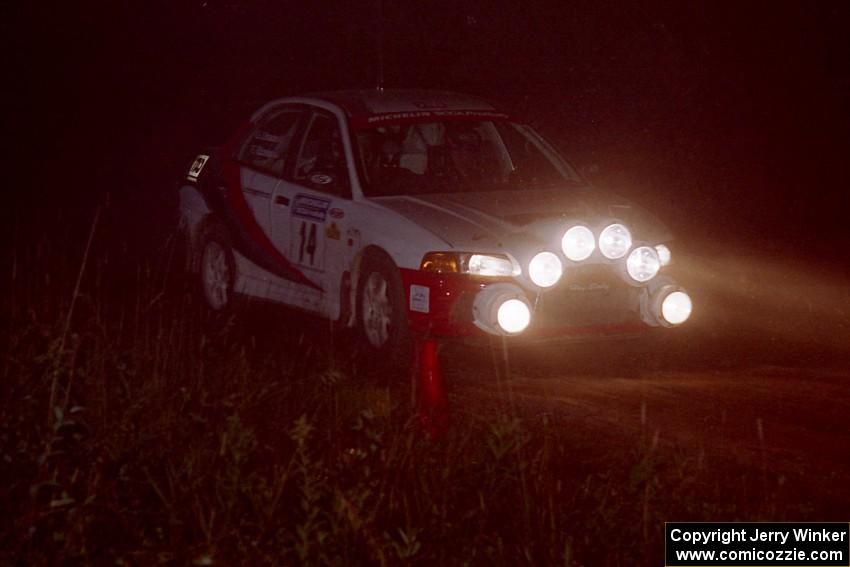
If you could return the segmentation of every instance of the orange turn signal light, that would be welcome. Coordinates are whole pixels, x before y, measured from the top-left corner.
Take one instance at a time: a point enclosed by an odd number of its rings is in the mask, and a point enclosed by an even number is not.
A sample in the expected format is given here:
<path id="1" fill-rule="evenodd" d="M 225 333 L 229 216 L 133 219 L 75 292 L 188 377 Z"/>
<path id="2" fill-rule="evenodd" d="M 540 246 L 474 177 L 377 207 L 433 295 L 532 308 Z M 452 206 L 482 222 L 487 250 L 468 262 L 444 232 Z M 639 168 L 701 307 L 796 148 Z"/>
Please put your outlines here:
<path id="1" fill-rule="evenodd" d="M 439 273 L 458 273 L 460 270 L 460 262 L 457 254 L 442 252 L 430 252 L 423 257 L 420 268 L 424 271 L 429 271 Z"/>

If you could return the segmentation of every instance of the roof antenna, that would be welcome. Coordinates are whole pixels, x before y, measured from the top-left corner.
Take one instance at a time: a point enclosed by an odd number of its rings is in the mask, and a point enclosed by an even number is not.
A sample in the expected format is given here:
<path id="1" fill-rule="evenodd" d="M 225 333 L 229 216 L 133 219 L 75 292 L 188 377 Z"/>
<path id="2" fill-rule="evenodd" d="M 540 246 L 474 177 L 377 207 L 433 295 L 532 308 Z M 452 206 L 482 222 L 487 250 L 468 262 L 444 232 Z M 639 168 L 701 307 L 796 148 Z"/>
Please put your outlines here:
<path id="1" fill-rule="evenodd" d="M 383 92 L 384 88 L 384 78 L 383 43 L 383 30 L 384 26 L 383 17 L 383 0 L 377 0 L 378 4 L 378 71 L 377 83 L 376 88 L 379 92 Z"/>

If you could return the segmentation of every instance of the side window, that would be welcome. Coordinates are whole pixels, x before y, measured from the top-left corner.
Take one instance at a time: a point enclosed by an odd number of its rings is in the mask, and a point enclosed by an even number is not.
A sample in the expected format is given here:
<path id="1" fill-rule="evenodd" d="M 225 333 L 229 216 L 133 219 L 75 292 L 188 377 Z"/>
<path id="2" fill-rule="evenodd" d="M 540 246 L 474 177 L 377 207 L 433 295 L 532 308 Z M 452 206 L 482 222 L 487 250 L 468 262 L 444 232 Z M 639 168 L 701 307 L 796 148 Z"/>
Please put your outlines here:
<path id="1" fill-rule="evenodd" d="M 294 175 L 295 181 L 300 181 L 316 189 L 339 194 L 346 186 L 348 181 L 344 153 L 339 126 L 336 117 L 328 113 L 321 112 L 314 114 L 309 126 L 296 161 Z"/>
<path id="2" fill-rule="evenodd" d="M 246 165 L 265 171 L 276 176 L 282 176 L 286 158 L 291 149 L 291 144 L 295 135 L 298 121 L 301 111 L 289 108 L 274 112 L 264 118 L 260 125 L 244 144 L 239 155 L 239 160 Z"/>

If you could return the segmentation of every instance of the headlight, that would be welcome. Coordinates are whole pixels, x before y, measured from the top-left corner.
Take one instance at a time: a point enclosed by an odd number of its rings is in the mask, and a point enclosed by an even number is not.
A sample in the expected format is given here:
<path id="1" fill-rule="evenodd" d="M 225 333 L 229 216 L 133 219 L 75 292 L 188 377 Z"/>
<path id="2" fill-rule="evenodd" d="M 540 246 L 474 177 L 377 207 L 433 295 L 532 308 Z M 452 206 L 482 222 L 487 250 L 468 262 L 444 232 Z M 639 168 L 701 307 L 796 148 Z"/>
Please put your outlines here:
<path id="1" fill-rule="evenodd" d="M 574 226 L 567 230 L 562 239 L 562 249 L 566 257 L 573 261 L 577 262 L 587 259 L 592 253 L 595 248 L 595 240 L 592 231 L 586 227 L 578 225 Z"/>
<path id="2" fill-rule="evenodd" d="M 470 254 L 466 263 L 467 272 L 471 274 L 486 276 L 509 276 L 514 275 L 514 268 L 510 260 L 506 257 L 490 255 L 474 254 Z"/>
<path id="3" fill-rule="evenodd" d="M 519 268 L 515 266 L 507 256 L 480 254 L 445 252 L 430 252 L 424 256 L 420 266 L 421 270 L 442 273 L 462 273 L 480 276 L 515 276 L 520 274 Z"/>
<path id="4" fill-rule="evenodd" d="M 634 249 L 629 255 L 626 263 L 627 271 L 631 278 L 638 282 L 642 283 L 648 281 L 657 275 L 660 268 L 660 263 L 657 252 L 654 248 L 647 246 L 641 246 Z"/>
<path id="5" fill-rule="evenodd" d="M 660 264 L 662 267 L 670 264 L 671 258 L 671 251 L 665 244 L 659 244 L 654 246 L 659 258 Z"/>
<path id="6" fill-rule="evenodd" d="M 661 314 L 664 320 L 672 325 L 678 325 L 685 322 L 690 316 L 692 309 L 692 302 L 688 294 L 683 291 L 674 291 L 666 296 L 662 303 L 661 310 Z"/>
<path id="7" fill-rule="evenodd" d="M 610 225 L 603 230 L 599 239 L 599 244 L 600 250 L 604 256 L 610 259 L 617 259 L 623 257 L 628 251 L 632 244 L 632 240 L 630 232 L 624 225 L 615 223 Z"/>
<path id="8" fill-rule="evenodd" d="M 545 251 L 539 253 L 533 257 L 529 264 L 529 275 L 534 284 L 540 287 L 545 288 L 551 287 L 557 283 L 561 277 L 563 271 L 561 262 L 557 255 L 551 252 Z"/>

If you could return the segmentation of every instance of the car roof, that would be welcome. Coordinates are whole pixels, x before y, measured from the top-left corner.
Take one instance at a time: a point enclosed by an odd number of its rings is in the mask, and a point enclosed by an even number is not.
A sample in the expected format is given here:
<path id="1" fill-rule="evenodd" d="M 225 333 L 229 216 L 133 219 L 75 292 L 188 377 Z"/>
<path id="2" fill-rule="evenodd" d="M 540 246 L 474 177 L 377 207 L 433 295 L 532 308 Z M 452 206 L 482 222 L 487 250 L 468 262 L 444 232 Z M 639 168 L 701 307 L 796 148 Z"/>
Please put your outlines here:
<path id="1" fill-rule="evenodd" d="M 486 100 L 470 95 L 450 91 L 430 90 L 398 89 L 372 89 L 317 93 L 309 96 L 338 105 L 350 115 L 371 114 L 394 112 L 412 112 L 422 110 L 444 109 L 449 110 L 472 110 L 493 111 L 497 108 Z"/>
<path id="2" fill-rule="evenodd" d="M 497 111 L 496 106 L 481 98 L 470 95 L 448 91 L 416 89 L 369 89 L 365 90 L 347 90 L 310 93 L 302 96 L 279 99 L 263 106 L 267 108 L 271 105 L 293 100 L 308 101 L 322 101 L 339 106 L 349 117 L 401 112 L 414 112 L 428 110 Z"/>

